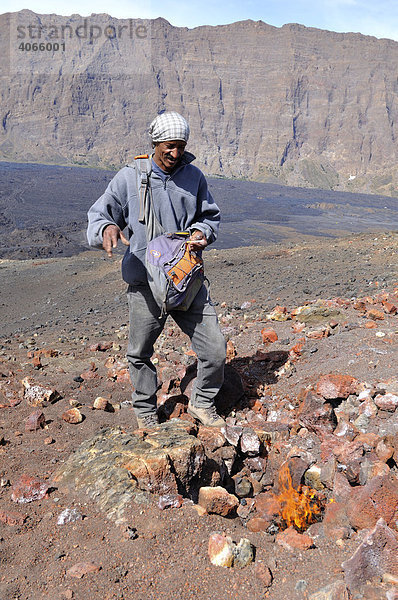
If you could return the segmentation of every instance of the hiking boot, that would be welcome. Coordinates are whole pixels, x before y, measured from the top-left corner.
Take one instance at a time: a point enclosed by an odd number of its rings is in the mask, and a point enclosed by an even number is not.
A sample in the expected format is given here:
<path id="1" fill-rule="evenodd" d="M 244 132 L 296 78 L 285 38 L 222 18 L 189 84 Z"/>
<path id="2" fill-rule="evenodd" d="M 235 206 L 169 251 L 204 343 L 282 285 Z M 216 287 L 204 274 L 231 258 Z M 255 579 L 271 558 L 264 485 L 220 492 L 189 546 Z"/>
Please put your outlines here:
<path id="1" fill-rule="evenodd" d="M 138 428 L 141 429 L 147 429 L 156 427 L 159 423 L 158 418 L 156 413 L 151 413 L 142 417 L 136 417 L 137 419 Z"/>
<path id="2" fill-rule="evenodd" d="M 215 407 L 213 405 L 207 408 L 200 408 L 193 406 L 189 401 L 187 411 L 191 416 L 200 421 L 203 425 L 211 427 L 222 427 L 227 426 L 223 418 L 217 414 Z"/>

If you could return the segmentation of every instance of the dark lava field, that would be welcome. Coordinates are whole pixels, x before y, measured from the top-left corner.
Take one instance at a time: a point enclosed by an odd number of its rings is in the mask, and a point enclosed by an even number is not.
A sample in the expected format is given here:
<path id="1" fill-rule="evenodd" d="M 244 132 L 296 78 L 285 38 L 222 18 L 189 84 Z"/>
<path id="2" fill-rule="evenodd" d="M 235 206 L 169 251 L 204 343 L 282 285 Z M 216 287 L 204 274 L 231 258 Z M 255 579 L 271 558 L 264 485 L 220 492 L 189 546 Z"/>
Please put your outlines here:
<path id="1" fill-rule="evenodd" d="M 266 246 L 273 243 L 296 242 L 299 238 L 326 237 L 335 238 L 353 233 L 385 231 L 398 229 L 398 199 L 381 196 L 287 187 L 274 184 L 216 178 L 208 178 L 210 190 L 222 211 L 222 225 L 219 237 L 213 248 L 221 249 L 252 246 Z M 85 237 L 86 215 L 88 208 L 104 191 L 115 172 L 77 167 L 0 162 L 0 258 L 7 259 L 46 258 L 54 256 L 71 256 L 87 248 Z"/>

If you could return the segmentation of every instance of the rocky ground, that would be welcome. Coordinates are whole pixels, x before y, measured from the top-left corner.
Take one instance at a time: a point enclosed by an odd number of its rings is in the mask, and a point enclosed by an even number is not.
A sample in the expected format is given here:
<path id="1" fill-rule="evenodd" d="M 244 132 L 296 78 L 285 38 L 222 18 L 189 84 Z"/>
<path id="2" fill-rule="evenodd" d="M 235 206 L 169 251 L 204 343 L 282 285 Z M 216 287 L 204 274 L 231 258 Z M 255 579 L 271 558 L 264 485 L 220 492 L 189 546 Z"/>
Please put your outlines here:
<path id="1" fill-rule="evenodd" d="M 335 240 L 310 240 L 269 247 L 206 251 L 205 257 L 211 292 L 228 345 L 227 385 L 218 401 L 229 425 L 220 435 L 198 426 L 184 413 L 195 360 L 188 341 L 169 320 L 155 351 L 160 376 L 159 411 L 163 423 L 156 434 L 135 430 L 135 421 L 128 400 L 131 392 L 124 357 L 127 332 L 127 311 L 117 258 L 111 262 L 96 250 L 71 257 L 0 262 L 2 337 L 0 355 L 0 547 L 1 551 L 0 598 L 8 600 L 83 598 L 130 599 L 258 599 L 285 600 L 396 599 L 398 595 L 398 379 L 396 374 L 398 323 L 397 233 L 356 235 Z M 291 484 L 288 495 L 303 523 L 297 526 L 285 512 L 287 501 L 280 495 Z M 301 514 L 306 493 L 314 516 L 307 518 Z M 243 539 L 248 541 L 240 555 L 235 546 Z"/>

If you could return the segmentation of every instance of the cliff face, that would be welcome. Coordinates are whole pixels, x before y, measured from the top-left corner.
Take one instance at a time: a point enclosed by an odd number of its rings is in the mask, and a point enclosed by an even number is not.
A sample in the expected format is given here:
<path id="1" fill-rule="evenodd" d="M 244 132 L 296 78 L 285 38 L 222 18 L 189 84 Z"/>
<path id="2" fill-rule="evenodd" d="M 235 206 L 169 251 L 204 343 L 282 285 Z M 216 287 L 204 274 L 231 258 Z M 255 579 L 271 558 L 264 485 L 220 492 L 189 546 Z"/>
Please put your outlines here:
<path id="1" fill-rule="evenodd" d="M 175 109 L 190 121 L 192 136 L 189 146 L 207 173 L 337 189 L 352 189 L 391 194 L 398 194 L 398 43 L 355 34 L 341 34 L 293 25 L 276 28 L 261 22 L 246 21 L 218 27 L 176 28 L 161 18 L 153 21 L 119 20 L 103 15 L 62 17 L 55 15 L 37 15 L 27 10 L 1 16 L 1 59 L 0 159 L 29 160 L 119 166 L 135 154 L 149 149 L 148 124 L 161 109 Z M 20 43 L 53 44 L 50 50 L 21 50 Z M 54 51 L 55 41 L 61 46 Z"/>

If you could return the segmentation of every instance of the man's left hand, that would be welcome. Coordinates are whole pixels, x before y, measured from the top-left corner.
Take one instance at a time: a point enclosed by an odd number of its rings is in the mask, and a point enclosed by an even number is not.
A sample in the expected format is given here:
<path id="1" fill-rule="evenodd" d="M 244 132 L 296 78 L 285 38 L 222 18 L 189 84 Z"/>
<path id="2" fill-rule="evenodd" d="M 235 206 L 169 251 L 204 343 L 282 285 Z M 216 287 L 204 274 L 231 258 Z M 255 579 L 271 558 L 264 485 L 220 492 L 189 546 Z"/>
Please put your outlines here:
<path id="1" fill-rule="evenodd" d="M 195 229 L 191 235 L 187 243 L 188 244 L 190 249 L 195 251 L 199 251 L 204 249 L 208 244 L 207 240 L 205 236 L 202 231 L 196 230 Z"/>

